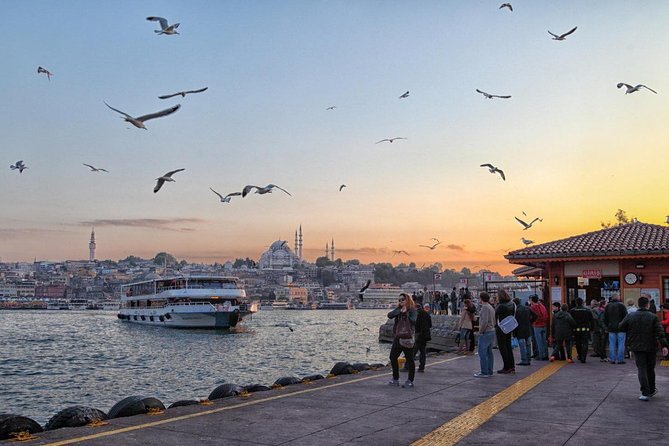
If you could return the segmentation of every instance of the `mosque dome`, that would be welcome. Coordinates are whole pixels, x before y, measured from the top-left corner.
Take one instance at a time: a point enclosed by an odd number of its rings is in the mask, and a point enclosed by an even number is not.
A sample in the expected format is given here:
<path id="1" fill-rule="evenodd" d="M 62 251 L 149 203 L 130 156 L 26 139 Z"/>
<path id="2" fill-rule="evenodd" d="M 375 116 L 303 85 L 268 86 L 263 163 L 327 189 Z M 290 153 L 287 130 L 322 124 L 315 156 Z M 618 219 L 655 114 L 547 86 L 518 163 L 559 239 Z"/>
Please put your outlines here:
<path id="1" fill-rule="evenodd" d="M 261 269 L 281 269 L 292 268 L 298 261 L 297 257 L 284 240 L 276 240 L 269 246 L 268 250 L 261 254 L 259 265 Z"/>
<path id="2" fill-rule="evenodd" d="M 287 241 L 277 240 L 271 244 L 269 250 L 274 251 L 283 250 L 290 251 L 290 249 L 287 245 Z"/>

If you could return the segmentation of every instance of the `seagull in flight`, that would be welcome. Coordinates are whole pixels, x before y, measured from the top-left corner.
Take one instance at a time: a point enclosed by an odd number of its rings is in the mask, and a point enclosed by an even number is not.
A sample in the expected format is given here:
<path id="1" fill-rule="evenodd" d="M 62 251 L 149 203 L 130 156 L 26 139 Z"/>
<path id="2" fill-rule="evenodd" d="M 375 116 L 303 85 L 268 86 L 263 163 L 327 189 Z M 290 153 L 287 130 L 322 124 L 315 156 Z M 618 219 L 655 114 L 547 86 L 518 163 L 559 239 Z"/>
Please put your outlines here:
<path id="1" fill-rule="evenodd" d="M 526 230 L 532 227 L 533 224 L 537 221 L 541 222 L 544 220 L 538 217 L 533 219 L 529 224 L 522 220 L 517 217 L 514 216 L 515 220 L 519 222 L 524 228 L 523 230 Z"/>
<path id="2" fill-rule="evenodd" d="M 180 109 L 180 104 L 164 110 L 154 113 L 141 116 L 135 118 L 131 116 L 126 113 L 112 107 L 108 103 L 104 102 L 110 109 L 125 116 L 124 120 L 136 127 L 147 130 L 144 124 L 144 121 L 169 115 L 175 112 Z"/>
<path id="3" fill-rule="evenodd" d="M 559 35 L 557 35 L 548 30 L 548 33 L 552 36 L 552 40 L 561 41 L 565 40 L 566 37 L 576 31 L 577 27 L 574 27 L 574 28 L 567 32 L 563 34 Z"/>
<path id="4" fill-rule="evenodd" d="M 340 193 L 344 187 L 348 187 L 347 186 L 346 184 L 342 184 L 339 188 Z"/>
<path id="5" fill-rule="evenodd" d="M 176 30 L 180 24 L 178 23 L 171 25 L 169 25 L 166 19 L 161 17 L 151 16 L 146 18 L 146 20 L 151 21 L 159 21 L 161 28 L 161 30 L 154 30 L 155 33 L 160 34 L 164 34 L 168 35 L 179 34 Z"/>
<path id="6" fill-rule="evenodd" d="M 333 110 L 337 108 L 336 106 L 330 106 L 326 108 L 326 111 Z"/>
<path id="7" fill-rule="evenodd" d="M 366 283 L 360 290 L 358 294 L 358 297 L 360 301 L 363 301 L 364 299 L 364 293 L 368 288 L 370 285 L 372 281 L 371 279 L 368 279 Z"/>
<path id="8" fill-rule="evenodd" d="M 195 90 L 183 91 L 176 93 L 167 95 L 159 96 L 159 99 L 167 99 L 172 97 L 182 95 L 180 96 L 185 97 L 186 94 L 199 93 L 206 91 L 209 87 L 205 87 L 200 89 Z"/>
<path id="9" fill-rule="evenodd" d="M 50 82 L 50 78 L 53 74 L 48 70 L 40 66 L 38 66 L 37 73 L 40 74 L 46 74 L 47 77 Z"/>
<path id="10" fill-rule="evenodd" d="M 230 202 L 232 196 L 239 196 L 243 193 L 239 192 L 233 192 L 226 195 L 225 197 L 223 196 L 212 188 L 210 186 L 210 190 L 214 193 L 220 198 L 220 202 L 222 203 L 226 203 Z"/>
<path id="11" fill-rule="evenodd" d="M 487 167 L 490 173 L 496 174 L 494 173 L 499 173 L 502 179 L 505 181 L 505 176 L 504 172 L 500 169 L 492 165 L 492 164 L 487 163 L 485 164 L 480 165 L 480 167 Z"/>
<path id="12" fill-rule="evenodd" d="M 401 99 L 409 97 L 409 91 L 407 91 L 398 97 L 400 98 L 398 99 Z"/>
<path id="13" fill-rule="evenodd" d="M 153 192 L 156 193 L 159 191 L 165 182 L 175 182 L 175 181 L 172 177 L 172 175 L 178 172 L 185 170 L 184 168 L 183 168 L 171 171 L 156 179 L 157 183 L 155 187 L 154 188 Z"/>
<path id="14" fill-rule="evenodd" d="M 10 165 L 10 169 L 13 170 L 18 170 L 20 174 L 21 173 L 26 169 L 28 168 L 21 159 L 15 163 L 16 164 Z"/>
<path id="15" fill-rule="evenodd" d="M 388 142 L 392 143 L 396 140 L 405 140 L 408 138 L 402 137 L 395 137 L 393 138 L 383 139 L 376 142 L 375 144 L 378 144 L 382 142 Z"/>
<path id="16" fill-rule="evenodd" d="M 500 98 L 507 99 L 512 97 L 509 95 L 498 95 L 490 94 L 481 90 L 477 89 L 475 91 L 481 94 L 485 96 L 484 97 L 488 99 L 496 98 Z"/>
<path id="17" fill-rule="evenodd" d="M 242 193 L 242 197 L 244 197 L 250 193 L 253 188 L 257 189 L 256 190 L 255 194 L 264 194 L 271 193 L 274 188 L 281 190 L 290 196 L 292 196 L 288 191 L 276 185 L 272 184 L 268 184 L 268 185 L 264 187 L 260 187 L 253 185 L 247 185 L 243 188 Z"/>
<path id="18" fill-rule="evenodd" d="M 512 13 L 513 9 L 513 8 L 511 4 L 509 3 L 504 3 L 497 9 L 508 8 Z"/>
<path id="19" fill-rule="evenodd" d="M 630 94 L 638 91 L 642 88 L 645 88 L 656 94 L 658 93 L 654 90 L 642 84 L 637 84 L 639 85 L 633 86 L 622 82 L 617 84 L 617 88 L 619 89 L 623 87 L 627 88 L 626 89 L 625 94 Z"/>
<path id="20" fill-rule="evenodd" d="M 88 167 L 90 168 L 92 172 L 105 172 L 109 173 L 108 170 L 107 170 L 103 168 L 97 168 L 89 164 L 83 163 L 82 163 L 83 165 Z"/>
<path id="21" fill-rule="evenodd" d="M 418 245 L 419 247 L 423 247 L 427 248 L 431 250 L 433 250 L 442 242 L 438 241 L 434 244 L 430 246 L 431 245 Z"/>
<path id="22" fill-rule="evenodd" d="M 527 246 L 534 243 L 534 241 L 526 239 L 523 237 L 521 237 L 521 241 Z"/>
<path id="23" fill-rule="evenodd" d="M 398 254 L 404 254 L 408 256 L 410 256 L 410 255 L 407 251 L 403 250 L 393 250 L 393 257 Z"/>

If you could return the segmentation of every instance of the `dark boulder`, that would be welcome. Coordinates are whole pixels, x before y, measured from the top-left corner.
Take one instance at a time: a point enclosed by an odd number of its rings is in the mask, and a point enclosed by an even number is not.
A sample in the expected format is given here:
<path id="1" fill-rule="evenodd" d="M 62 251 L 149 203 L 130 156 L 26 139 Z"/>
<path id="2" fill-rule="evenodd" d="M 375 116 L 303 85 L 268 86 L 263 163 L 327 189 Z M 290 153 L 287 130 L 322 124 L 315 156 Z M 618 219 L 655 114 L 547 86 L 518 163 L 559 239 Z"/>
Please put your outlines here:
<path id="1" fill-rule="evenodd" d="M 168 409 L 176 407 L 180 407 L 194 405 L 198 405 L 200 401 L 196 400 L 180 400 L 171 404 L 168 408 Z"/>
<path id="2" fill-rule="evenodd" d="M 272 389 L 270 387 L 259 384 L 251 384 L 249 385 L 243 386 L 243 390 L 250 393 L 265 391 L 268 391 Z"/>
<path id="3" fill-rule="evenodd" d="M 131 416 L 146 413 L 145 403 L 141 400 L 145 397 L 139 396 L 129 396 L 116 403 L 110 410 L 108 414 L 110 419 Z"/>
<path id="4" fill-rule="evenodd" d="M 346 362 L 337 362 L 333 367 L 330 372 L 331 375 L 335 375 L 336 376 L 341 375 L 350 374 L 354 373 L 355 369 L 352 367 L 350 363 Z"/>
<path id="5" fill-rule="evenodd" d="M 0 414 L 0 440 L 4 440 L 12 438 L 14 434 L 21 432 L 36 433 L 43 431 L 42 427 L 36 422 L 29 418 L 13 414 Z"/>
<path id="6" fill-rule="evenodd" d="M 315 374 L 313 375 L 306 376 L 300 381 L 305 382 L 309 382 L 323 379 L 325 378 L 321 375 L 319 374 Z"/>
<path id="7" fill-rule="evenodd" d="M 359 372 L 366 371 L 371 369 L 371 367 L 369 364 L 365 363 L 355 363 L 350 366 L 353 368 L 353 369 Z"/>
<path id="8" fill-rule="evenodd" d="M 273 386 L 281 386 L 283 387 L 300 383 L 302 381 L 298 378 L 294 377 L 281 377 L 274 382 Z"/>
<path id="9" fill-rule="evenodd" d="M 64 409 L 55 414 L 45 425 L 45 429 L 46 431 L 57 429 L 64 427 L 77 427 L 86 425 L 95 420 L 107 420 L 108 418 L 107 414 L 100 410 L 85 406 L 72 406 Z"/>
<path id="10" fill-rule="evenodd" d="M 217 387 L 212 391 L 208 397 L 209 400 L 213 400 L 233 396 L 238 395 L 244 390 L 241 386 L 234 384 L 230 383 L 226 383 L 221 385 Z"/>

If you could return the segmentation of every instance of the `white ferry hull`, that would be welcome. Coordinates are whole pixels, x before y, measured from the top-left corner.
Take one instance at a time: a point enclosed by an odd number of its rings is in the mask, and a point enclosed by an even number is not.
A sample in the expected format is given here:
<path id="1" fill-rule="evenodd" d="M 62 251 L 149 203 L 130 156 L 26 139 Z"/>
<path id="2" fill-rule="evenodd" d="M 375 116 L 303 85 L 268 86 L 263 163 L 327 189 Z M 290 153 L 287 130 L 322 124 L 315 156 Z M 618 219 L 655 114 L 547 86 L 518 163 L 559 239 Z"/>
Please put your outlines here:
<path id="1" fill-rule="evenodd" d="M 234 327 L 241 319 L 240 313 L 233 311 L 189 312 L 181 313 L 158 310 L 142 310 L 122 309 L 118 315 L 119 319 L 128 322 L 143 325 L 148 325 L 181 328 L 194 328 L 221 329 Z"/>

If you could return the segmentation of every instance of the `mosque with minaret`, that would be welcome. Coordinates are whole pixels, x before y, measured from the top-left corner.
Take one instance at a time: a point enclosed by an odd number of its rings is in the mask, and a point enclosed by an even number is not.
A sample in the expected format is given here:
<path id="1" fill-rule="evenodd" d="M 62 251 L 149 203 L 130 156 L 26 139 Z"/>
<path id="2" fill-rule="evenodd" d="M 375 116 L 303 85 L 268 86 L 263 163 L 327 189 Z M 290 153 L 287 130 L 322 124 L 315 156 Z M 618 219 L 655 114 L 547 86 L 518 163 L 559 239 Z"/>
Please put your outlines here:
<path id="1" fill-rule="evenodd" d="M 295 239 L 292 251 L 286 240 L 276 240 L 270 245 L 269 249 L 261 254 L 260 260 L 258 265 L 260 269 L 291 269 L 304 262 L 303 253 L 303 242 L 302 225 L 295 232 Z M 325 254 L 328 259 L 335 260 L 335 250 L 334 239 L 332 239 L 331 244 L 326 244 Z"/>

